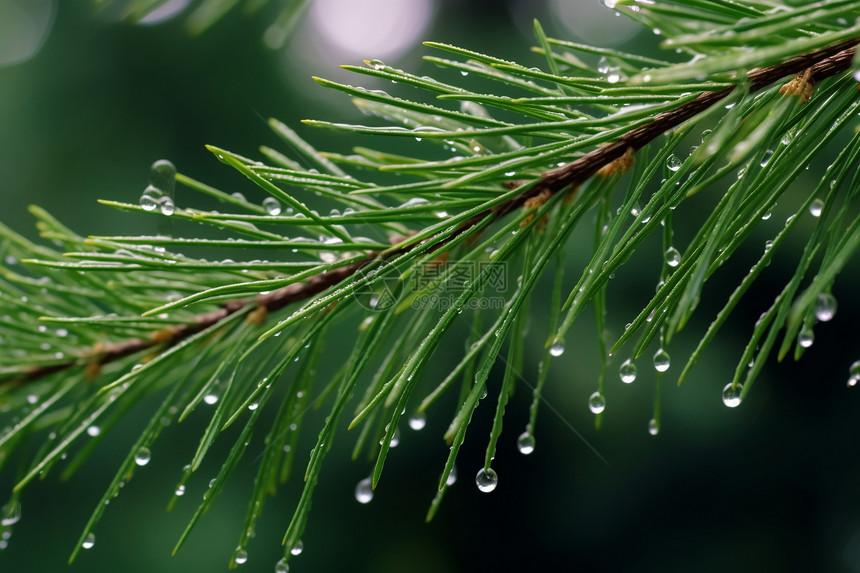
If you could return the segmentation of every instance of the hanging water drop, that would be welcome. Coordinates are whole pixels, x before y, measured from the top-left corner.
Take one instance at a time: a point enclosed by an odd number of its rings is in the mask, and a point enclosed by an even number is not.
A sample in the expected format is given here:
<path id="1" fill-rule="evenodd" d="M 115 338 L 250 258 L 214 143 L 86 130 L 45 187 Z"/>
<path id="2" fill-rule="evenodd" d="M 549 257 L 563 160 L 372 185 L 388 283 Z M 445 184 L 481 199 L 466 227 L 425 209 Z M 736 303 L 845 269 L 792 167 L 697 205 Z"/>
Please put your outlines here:
<path id="1" fill-rule="evenodd" d="M 535 447 L 535 438 L 529 431 L 525 431 L 518 437 L 517 442 L 517 447 L 519 452 L 524 455 L 529 455 L 534 451 Z"/>
<path id="2" fill-rule="evenodd" d="M 619 82 L 627 79 L 627 76 L 622 72 L 620 67 L 612 67 L 608 69 L 606 77 L 607 82 L 611 84 L 615 84 Z"/>
<path id="3" fill-rule="evenodd" d="M 16 501 L 17 502 L 11 502 L 0 509 L 0 515 L 2 515 L 2 519 L 0 519 L 0 527 L 5 528 L 13 525 L 21 519 L 21 503 Z"/>
<path id="4" fill-rule="evenodd" d="M 426 419 L 425 414 L 422 412 L 416 414 L 409 419 L 408 423 L 410 428 L 415 431 L 420 431 L 425 427 L 426 423 Z"/>
<path id="5" fill-rule="evenodd" d="M 664 259 L 667 265 L 672 268 L 677 267 L 680 263 L 681 259 L 681 255 L 679 251 L 674 247 L 669 247 L 664 254 Z"/>
<path id="6" fill-rule="evenodd" d="M 666 165 L 669 170 L 675 172 L 679 170 L 682 163 L 680 159 L 674 154 L 670 154 L 667 159 Z"/>
<path id="7" fill-rule="evenodd" d="M 90 549 L 94 546 L 95 542 L 95 535 L 91 531 L 86 537 L 82 543 L 82 549 Z"/>
<path id="8" fill-rule="evenodd" d="M 289 573 L 289 566 L 286 557 L 282 557 L 276 564 L 275 569 L 275 573 Z"/>
<path id="9" fill-rule="evenodd" d="M 597 64 L 597 71 L 603 74 L 607 73 L 611 66 L 607 57 L 605 56 L 601 56 Z"/>
<path id="10" fill-rule="evenodd" d="M 722 400 L 725 406 L 732 408 L 739 406 L 741 402 L 741 395 L 742 387 L 740 384 L 734 385 L 729 382 L 722 391 Z"/>
<path id="11" fill-rule="evenodd" d="M 656 419 L 653 418 L 649 421 L 648 426 L 648 431 L 650 435 L 654 436 L 658 434 L 659 432 L 659 425 Z"/>
<path id="12" fill-rule="evenodd" d="M 772 214 L 773 210 L 773 206 L 771 206 L 761 217 L 762 220 L 769 220 Z"/>
<path id="13" fill-rule="evenodd" d="M 371 478 L 367 477 L 358 482 L 355 489 L 355 498 L 359 503 L 366 504 L 372 500 L 374 495 Z"/>
<path id="14" fill-rule="evenodd" d="M 670 366 L 670 356 L 663 348 L 658 349 L 653 358 L 654 369 L 658 372 L 664 372 L 668 370 Z"/>
<path id="15" fill-rule="evenodd" d="M 837 302 L 835 297 L 829 293 L 819 293 L 816 299 L 815 308 L 815 314 L 817 319 L 822 322 L 826 322 L 831 320 L 835 316 L 837 308 Z"/>
<path id="16" fill-rule="evenodd" d="M 300 555 L 303 551 L 304 546 L 302 540 L 298 540 L 293 546 L 290 550 L 290 553 L 295 556 Z"/>
<path id="17" fill-rule="evenodd" d="M 494 491 L 498 484 L 498 477 L 495 471 L 491 468 L 485 469 L 483 468 L 479 470 L 476 476 L 476 485 L 481 492 L 488 493 Z"/>
<path id="18" fill-rule="evenodd" d="M 141 447 L 136 453 L 134 458 L 136 465 L 140 466 L 144 466 L 148 464 L 151 458 L 151 453 L 149 449 L 145 447 Z"/>
<path id="19" fill-rule="evenodd" d="M 174 214 L 176 209 L 175 205 L 173 200 L 169 197 L 164 196 L 159 201 L 159 209 L 163 216 L 170 216 Z"/>
<path id="20" fill-rule="evenodd" d="M 393 448 L 398 446 L 400 442 L 400 435 L 399 428 L 396 428 L 392 437 L 389 444 L 390 447 Z"/>
<path id="21" fill-rule="evenodd" d="M 606 406 L 606 402 L 605 398 L 599 391 L 595 391 L 589 398 L 588 403 L 589 410 L 594 414 L 599 414 L 604 411 Z"/>
<path id="22" fill-rule="evenodd" d="M 219 399 L 219 397 L 215 394 L 206 394 L 203 399 L 204 402 L 208 405 L 213 405 L 217 403 Z"/>
<path id="23" fill-rule="evenodd" d="M 849 368 L 849 372 L 850 376 L 847 383 L 847 386 L 850 387 L 856 386 L 859 381 L 860 383 L 860 361 L 853 362 Z"/>
<path id="24" fill-rule="evenodd" d="M 248 409 L 252 411 L 256 410 L 259 406 L 259 403 L 255 402 L 253 402 L 248 405 Z"/>
<path id="25" fill-rule="evenodd" d="M 176 169 L 174 165 L 168 160 L 162 159 L 154 162 L 150 169 L 150 184 L 166 194 L 172 195 L 175 183 Z"/>
<path id="26" fill-rule="evenodd" d="M 457 480 L 457 470 L 456 465 L 453 465 L 446 479 L 446 485 L 451 486 L 455 484 Z"/>
<path id="27" fill-rule="evenodd" d="M 92 425 L 94 426 L 89 426 L 86 431 L 89 436 L 94 437 L 98 436 L 100 433 L 100 429 L 98 426 Z"/>
<path id="28" fill-rule="evenodd" d="M 824 207 L 824 203 L 821 199 L 817 198 L 809 205 L 809 210 L 810 214 L 814 217 L 820 217 Z"/>
<path id="29" fill-rule="evenodd" d="M 158 201 L 152 196 L 148 194 L 142 194 L 140 198 L 139 203 L 142 209 L 149 212 L 154 211 L 158 205 Z"/>
<path id="30" fill-rule="evenodd" d="M 770 160 L 773 155 L 774 151 L 769 149 L 767 149 L 760 163 L 761 167 L 766 167 Z"/>
<path id="31" fill-rule="evenodd" d="M 804 325 L 801 329 L 798 335 L 798 343 L 801 347 L 805 348 L 809 348 L 813 345 L 814 341 L 814 333 L 811 327 Z"/>
<path id="32" fill-rule="evenodd" d="M 564 352 L 564 342 L 557 340 L 551 346 L 549 351 L 552 356 L 557 357 L 561 356 Z"/>
<path id="33" fill-rule="evenodd" d="M 622 382 L 629 384 L 635 381 L 637 374 L 637 369 L 635 365 L 631 359 L 626 359 L 621 365 L 619 369 L 619 375 Z"/>
<path id="34" fill-rule="evenodd" d="M 233 561 L 238 565 L 246 563 L 248 559 L 248 555 L 246 550 L 241 547 L 237 547 L 233 555 Z"/>
<path id="35" fill-rule="evenodd" d="M 269 215 L 274 216 L 280 215 L 282 211 L 282 205 L 276 198 L 272 197 L 266 197 L 262 202 L 262 206 L 266 211 Z"/>

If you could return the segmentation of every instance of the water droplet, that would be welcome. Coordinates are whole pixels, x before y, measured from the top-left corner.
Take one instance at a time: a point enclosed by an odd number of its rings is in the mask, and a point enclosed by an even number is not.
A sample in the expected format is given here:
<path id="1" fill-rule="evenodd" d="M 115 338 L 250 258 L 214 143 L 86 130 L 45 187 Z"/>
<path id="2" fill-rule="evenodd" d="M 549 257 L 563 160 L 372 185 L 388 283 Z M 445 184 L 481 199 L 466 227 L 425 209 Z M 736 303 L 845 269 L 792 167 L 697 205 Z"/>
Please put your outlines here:
<path id="1" fill-rule="evenodd" d="M 655 354 L 653 358 L 653 362 L 655 370 L 659 372 L 664 372 L 668 370 L 670 366 L 670 356 L 664 349 L 660 348 Z"/>
<path id="2" fill-rule="evenodd" d="M 139 203 L 142 209 L 149 212 L 154 211 L 158 205 L 158 202 L 156 198 L 148 194 L 142 194 L 139 200 Z"/>
<path id="3" fill-rule="evenodd" d="M 233 555 L 233 561 L 238 565 L 246 563 L 248 559 L 248 555 L 246 550 L 241 547 L 237 547 Z"/>
<path id="4" fill-rule="evenodd" d="M 734 408 L 741 404 L 741 395 L 742 387 L 740 384 L 736 385 L 729 383 L 724 388 L 722 392 L 722 401 L 727 407 Z"/>
<path id="5" fill-rule="evenodd" d="M 0 515 L 2 515 L 2 519 L 0 519 L 0 527 L 8 527 L 13 525 L 19 521 L 22 515 L 20 502 L 11 502 L 0 509 Z"/>
<path id="6" fill-rule="evenodd" d="M 822 322 L 826 322 L 831 320 L 835 316 L 837 308 L 837 302 L 835 297 L 829 293 L 819 293 L 816 300 L 815 307 L 815 313 L 818 320 Z"/>
<path id="7" fill-rule="evenodd" d="M 98 436 L 100 433 L 100 428 L 97 426 L 89 426 L 86 431 L 89 436 L 94 437 Z"/>
<path id="8" fill-rule="evenodd" d="M 666 162 L 667 167 L 670 171 L 677 172 L 680 168 L 682 163 L 680 159 L 674 154 L 670 154 L 667 159 L 667 164 Z"/>
<path id="9" fill-rule="evenodd" d="M 398 446 L 400 442 L 400 435 L 399 428 L 396 428 L 394 433 L 390 441 L 389 447 L 393 448 Z"/>
<path id="10" fill-rule="evenodd" d="M 425 427 L 426 423 L 426 418 L 424 412 L 417 414 L 410 418 L 408 422 L 409 426 L 412 430 L 419 431 Z"/>
<path id="11" fill-rule="evenodd" d="M 176 168 L 169 160 L 162 159 L 156 161 L 151 165 L 150 172 L 150 183 L 155 187 L 166 193 L 172 193 L 175 182 Z"/>
<path id="12" fill-rule="evenodd" d="M 627 384 L 629 384 L 635 381 L 637 374 L 637 369 L 635 365 L 630 359 L 626 359 L 621 365 L 619 369 L 619 373 L 621 381 Z"/>
<path id="13" fill-rule="evenodd" d="M 295 556 L 300 555 L 303 551 L 304 546 L 302 540 L 298 540 L 293 546 L 290 550 L 290 553 Z"/>
<path id="14" fill-rule="evenodd" d="M 679 251 L 674 247 L 669 247 L 664 254 L 664 259 L 667 265 L 672 268 L 677 267 L 680 263 L 681 259 L 681 255 Z"/>
<path id="15" fill-rule="evenodd" d="M 589 396 L 588 404 L 589 410 L 594 414 L 599 414 L 605 410 L 606 405 L 606 401 L 604 396 L 598 391 L 596 391 Z"/>
<path id="16" fill-rule="evenodd" d="M 557 357 L 561 356 L 564 352 L 564 345 L 562 341 L 555 341 L 550 348 L 549 352 L 552 356 Z"/>
<path id="17" fill-rule="evenodd" d="M 145 447 L 141 447 L 136 453 L 134 458 L 135 462 L 138 466 L 144 466 L 148 464 L 151 458 L 151 453 L 149 449 Z"/>
<path id="18" fill-rule="evenodd" d="M 94 546 L 95 542 L 95 535 L 91 531 L 86 537 L 82 543 L 82 549 L 90 549 Z"/>
<path id="19" fill-rule="evenodd" d="M 611 66 L 607 57 L 605 56 L 601 56 L 597 64 L 597 71 L 603 74 L 607 73 Z"/>
<path id="20" fill-rule="evenodd" d="M 248 405 L 248 409 L 252 411 L 257 409 L 259 406 L 260 405 L 256 402 L 253 402 Z"/>
<path id="21" fill-rule="evenodd" d="M 170 216 L 174 214 L 176 209 L 175 205 L 173 201 L 170 197 L 163 197 L 158 201 L 160 213 L 165 216 Z"/>
<path id="22" fill-rule="evenodd" d="M 611 84 L 615 84 L 619 82 L 627 79 L 627 76 L 621 71 L 620 67 L 612 67 L 607 70 L 606 78 L 607 82 Z"/>
<path id="23" fill-rule="evenodd" d="M 812 346 L 814 342 L 814 333 L 811 327 L 804 325 L 801 329 L 798 335 L 798 342 L 800 346 L 804 348 L 808 348 Z"/>
<path id="24" fill-rule="evenodd" d="M 534 451 L 535 447 L 535 438 L 529 431 L 525 431 L 518 437 L 517 442 L 517 447 L 519 452 L 524 455 L 529 455 Z"/>
<path id="25" fill-rule="evenodd" d="M 766 220 L 770 219 L 771 216 L 773 211 L 773 206 L 771 206 L 761 217 L 762 220 Z"/>
<path id="26" fill-rule="evenodd" d="M 648 426 L 648 431 L 650 435 L 654 436 L 658 434 L 659 432 L 659 425 L 656 419 L 653 418 L 649 421 Z"/>
<path id="27" fill-rule="evenodd" d="M 282 557 L 276 564 L 275 569 L 275 573 L 289 573 L 289 566 L 286 557 Z"/>
<path id="28" fill-rule="evenodd" d="M 216 394 L 208 394 L 204 396 L 203 400 L 206 404 L 210 405 L 214 405 L 218 402 L 219 398 Z"/>
<path id="29" fill-rule="evenodd" d="M 176 496 L 183 496 L 185 492 L 185 485 L 180 484 L 176 486 L 175 492 L 174 492 Z"/>
<path id="30" fill-rule="evenodd" d="M 358 482 L 355 489 L 355 497 L 358 502 L 363 504 L 367 504 L 373 499 L 374 493 L 371 486 L 372 482 L 369 477 Z"/>
<path id="31" fill-rule="evenodd" d="M 456 465 L 453 465 L 446 479 L 446 486 L 450 486 L 454 485 L 457 481 L 457 470 Z"/>
<path id="32" fill-rule="evenodd" d="M 823 210 L 824 206 L 824 202 L 820 199 L 816 198 L 809 206 L 809 210 L 810 214 L 814 217 L 819 217 Z"/>
<path id="33" fill-rule="evenodd" d="M 269 215 L 274 216 L 280 215 L 282 211 L 282 205 L 276 198 L 272 197 L 266 197 L 262 202 L 262 206 L 266 211 Z"/>
<path id="34" fill-rule="evenodd" d="M 770 160 L 773 155 L 774 151 L 769 149 L 767 149 L 760 163 L 761 167 L 766 167 Z"/>
<path id="35" fill-rule="evenodd" d="M 498 477 L 496 473 L 492 468 L 486 469 L 482 468 L 478 472 L 475 479 L 477 487 L 481 492 L 488 493 L 494 491 L 498 484 Z"/>
<path id="36" fill-rule="evenodd" d="M 854 375 L 850 376 L 847 382 L 847 386 L 849 387 L 853 387 L 857 385 L 858 381 L 860 381 L 860 375 Z"/>

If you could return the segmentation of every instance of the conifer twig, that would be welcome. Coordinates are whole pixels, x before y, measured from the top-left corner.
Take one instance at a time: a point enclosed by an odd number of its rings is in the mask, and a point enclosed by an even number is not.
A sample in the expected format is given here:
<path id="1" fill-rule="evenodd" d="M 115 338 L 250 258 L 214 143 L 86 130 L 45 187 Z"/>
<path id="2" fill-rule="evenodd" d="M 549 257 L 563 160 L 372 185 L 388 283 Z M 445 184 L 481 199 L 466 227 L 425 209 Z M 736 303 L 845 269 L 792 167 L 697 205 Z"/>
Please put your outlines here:
<path id="1" fill-rule="evenodd" d="M 294 302 L 307 299 L 347 279 L 373 261 L 409 251 L 421 243 L 415 243 L 400 249 L 390 249 L 384 253 L 372 252 L 365 258 L 251 299 L 238 299 L 225 302 L 218 309 L 195 315 L 189 322 L 156 331 L 148 338 L 135 338 L 91 347 L 70 361 L 31 368 L 18 377 L 7 379 L 0 384 L 22 384 L 80 365 L 89 365 L 91 373 L 97 373 L 100 366 L 134 354 L 158 347 L 169 347 L 192 335 L 221 321 L 252 304 L 261 309 L 264 316 Z M 623 156 L 629 149 L 638 150 L 662 134 L 707 109 L 730 94 L 737 85 L 719 90 L 703 93 L 695 99 L 654 117 L 652 121 L 631 130 L 616 141 L 605 145 L 564 166 L 545 172 L 519 195 L 473 216 L 462 222 L 451 236 L 435 248 L 467 231 L 488 217 L 498 219 L 522 207 L 530 199 L 540 194 L 551 195 L 566 189 L 574 189 L 610 163 Z M 802 73 L 810 84 L 848 70 L 860 38 L 854 38 L 824 48 L 794 57 L 772 66 L 752 70 L 747 76 L 749 92 L 755 92 L 789 75 Z"/>

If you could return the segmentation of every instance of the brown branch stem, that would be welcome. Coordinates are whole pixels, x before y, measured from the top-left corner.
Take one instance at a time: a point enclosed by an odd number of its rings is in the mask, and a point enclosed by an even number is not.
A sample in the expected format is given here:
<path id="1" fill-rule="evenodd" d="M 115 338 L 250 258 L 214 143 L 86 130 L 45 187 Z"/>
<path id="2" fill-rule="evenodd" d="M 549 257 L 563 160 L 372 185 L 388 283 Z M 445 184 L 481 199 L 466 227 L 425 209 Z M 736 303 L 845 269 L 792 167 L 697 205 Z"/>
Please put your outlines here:
<path id="1" fill-rule="evenodd" d="M 58 364 L 33 367 L 17 378 L 10 380 L 19 384 L 33 380 L 83 364 L 91 365 L 96 373 L 100 366 L 133 354 L 164 346 L 169 347 L 192 335 L 220 322 L 251 304 L 255 304 L 266 313 L 271 313 L 295 302 L 307 299 L 351 277 L 360 269 L 380 257 L 380 253 L 371 253 L 365 259 L 310 277 L 306 281 L 289 285 L 252 299 L 232 300 L 225 303 L 218 309 L 194 316 L 191 322 L 177 325 L 157 331 L 148 339 L 134 338 L 90 349 L 74 360 Z M 475 215 L 461 223 L 449 241 L 472 228 L 488 217 L 498 219 L 522 207 L 529 199 L 542 193 L 551 195 L 566 189 L 580 185 L 602 168 L 623 155 L 630 148 L 636 151 L 662 134 L 707 109 L 730 94 L 737 87 L 728 87 L 717 91 L 704 92 L 699 97 L 672 110 L 656 115 L 652 121 L 631 130 L 614 142 L 603 146 L 566 165 L 544 173 L 524 192 L 500 204 Z M 749 91 L 754 92 L 790 75 L 808 70 L 809 81 L 816 82 L 849 69 L 859 37 L 794 57 L 772 66 L 753 70 L 747 75 Z M 418 246 L 414 244 L 404 248 L 388 252 L 389 257 L 396 253 L 401 254 Z"/>

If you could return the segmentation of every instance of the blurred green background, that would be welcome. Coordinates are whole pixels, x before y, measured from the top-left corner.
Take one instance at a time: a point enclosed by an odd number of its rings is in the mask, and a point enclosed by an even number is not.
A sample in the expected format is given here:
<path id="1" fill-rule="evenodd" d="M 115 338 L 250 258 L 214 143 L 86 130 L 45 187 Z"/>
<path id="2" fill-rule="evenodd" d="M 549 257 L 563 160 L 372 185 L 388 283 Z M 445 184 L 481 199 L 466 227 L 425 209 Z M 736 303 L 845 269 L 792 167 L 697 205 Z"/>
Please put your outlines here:
<path id="1" fill-rule="evenodd" d="M 327 460 L 304 540 L 306 551 L 291 561 L 291 571 L 413 572 L 563 569 L 653 571 L 860 571 L 860 495 L 857 488 L 860 391 L 845 389 L 848 365 L 860 356 L 856 332 L 860 311 L 853 303 L 860 276 L 850 268 L 834 288 L 841 307 L 835 321 L 816 329 L 816 342 L 799 364 L 771 364 L 741 408 L 730 410 L 718 398 L 749 335 L 749 326 L 778 291 L 796 261 L 783 252 L 681 389 L 670 375 L 663 385 L 663 429 L 657 438 L 647 435 L 655 379 L 641 363 L 638 381 L 629 387 L 610 375 L 603 428 L 596 432 L 585 402 L 596 385 L 596 346 L 590 317 L 584 316 L 567 341 L 567 351 L 552 364 L 546 397 L 560 416 L 543 407 L 538 421 L 536 452 L 525 458 L 514 445 L 526 421 L 531 392 L 521 385 L 510 405 L 494 466 L 500 477 L 499 489 L 487 496 L 473 486 L 491 424 L 490 407 L 479 408 L 458 461 L 459 478 L 432 524 L 423 519 L 448 450 L 441 439 L 452 404 L 434 410 L 421 433 L 403 428 L 402 445 L 392 452 L 375 499 L 365 507 L 354 500 L 353 488 L 371 466 L 347 459 L 353 438 L 342 434 Z M 5 224 L 35 237 L 26 205 L 41 204 L 82 234 L 153 233 L 152 220 L 120 214 L 95 204 L 97 197 L 135 202 L 148 179 L 149 164 L 162 157 L 172 160 L 182 172 L 228 191 L 252 192 L 249 184 L 213 159 L 203 146 L 210 143 L 253 157 L 261 144 L 279 147 L 262 118 L 276 116 L 322 147 L 343 151 L 360 142 L 299 127 L 300 118 L 355 119 L 347 97 L 318 87 L 309 76 L 347 77 L 336 65 L 378 57 L 391 64 L 429 74 L 438 72 L 421 61 L 421 39 L 449 42 L 540 67 L 540 57 L 529 52 L 532 18 L 539 17 L 550 35 L 654 54 L 658 40 L 593 1 L 405 0 L 318 0 L 284 50 L 271 51 L 260 41 L 267 17 L 232 15 L 198 39 L 184 35 L 180 18 L 136 27 L 94 12 L 85 0 L 0 0 L 0 213 Z M 147 465 L 113 503 L 97 529 L 97 543 L 71 566 L 64 564 L 91 510 L 106 487 L 117 463 L 146 421 L 152 402 L 141 406 L 99 449 L 87 467 L 65 484 L 50 476 L 25 491 L 22 517 L 0 558 L 0 571 L 224 571 L 237 541 L 253 476 L 253 447 L 221 498 L 176 557 L 168 555 L 211 476 L 201 476 L 170 515 L 164 509 L 202 428 L 202 416 L 168 429 Z M 610 288 L 610 325 L 617 333 L 653 291 L 659 254 L 657 244 L 617 275 Z M 299 491 L 293 483 L 267 505 L 242 571 L 272 571 L 281 553 L 279 544 Z M 697 320 L 671 347 L 677 369 L 731 289 L 732 271 L 742 272 L 789 211 L 762 224 L 761 239 L 740 263 L 711 280 Z M 534 380 L 547 310 L 537 304 L 534 312 L 526 378 Z M 588 255 L 590 230 L 583 229 L 570 244 L 568 285 Z M 321 419 L 319 415 L 305 427 L 306 452 Z M 444 352 L 428 374 L 445 375 Z M 13 478 L 3 475 L 0 484 L 6 492 Z M 502 372 L 494 371 L 489 385 L 498 384 Z M 708 208 L 704 199 L 689 208 Z M 586 439 L 608 463 L 590 451 Z"/>

